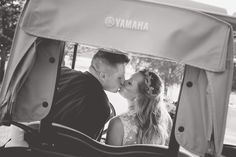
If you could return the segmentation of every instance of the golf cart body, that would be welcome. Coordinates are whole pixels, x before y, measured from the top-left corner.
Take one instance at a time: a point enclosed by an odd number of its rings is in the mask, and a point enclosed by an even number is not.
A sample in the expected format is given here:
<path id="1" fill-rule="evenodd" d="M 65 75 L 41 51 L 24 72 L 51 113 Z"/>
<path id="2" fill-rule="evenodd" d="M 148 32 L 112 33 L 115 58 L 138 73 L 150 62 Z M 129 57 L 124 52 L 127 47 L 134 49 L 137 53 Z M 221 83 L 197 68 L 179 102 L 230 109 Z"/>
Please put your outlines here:
<path id="1" fill-rule="evenodd" d="M 92 0 L 29 0 L 25 5 L 17 27 L 6 72 L 3 81 L 0 96 L 1 109 L 0 113 L 1 123 L 16 125 L 31 133 L 31 130 L 21 123 L 41 121 L 41 130 L 36 136 L 33 132 L 28 138 L 33 141 L 29 148 L 18 147 L 4 148 L 0 151 L 8 155 L 17 152 L 27 156 L 38 154 L 48 156 L 90 156 L 95 153 L 99 156 L 176 156 L 187 155 L 178 151 L 179 145 L 193 153 L 202 156 L 212 153 L 216 156 L 220 156 L 222 152 L 228 106 L 232 83 L 233 71 L 233 57 L 234 45 L 233 32 L 236 28 L 236 19 L 216 12 L 219 10 L 206 10 L 206 8 L 196 8 L 170 1 L 119 0 L 101 0 L 96 2 Z M 49 114 L 54 102 L 53 98 L 56 93 L 57 82 L 63 54 L 65 42 L 72 42 L 107 48 L 112 48 L 121 50 L 128 54 L 134 54 L 142 56 L 157 57 L 175 61 L 185 65 L 185 71 L 175 119 L 169 147 L 143 145 L 120 147 L 114 147 L 101 144 L 78 132 L 63 126 L 53 125 L 50 120 L 42 120 Z M 49 135 L 56 137 L 49 140 L 44 138 Z M 71 148 L 63 148 L 70 144 Z"/>

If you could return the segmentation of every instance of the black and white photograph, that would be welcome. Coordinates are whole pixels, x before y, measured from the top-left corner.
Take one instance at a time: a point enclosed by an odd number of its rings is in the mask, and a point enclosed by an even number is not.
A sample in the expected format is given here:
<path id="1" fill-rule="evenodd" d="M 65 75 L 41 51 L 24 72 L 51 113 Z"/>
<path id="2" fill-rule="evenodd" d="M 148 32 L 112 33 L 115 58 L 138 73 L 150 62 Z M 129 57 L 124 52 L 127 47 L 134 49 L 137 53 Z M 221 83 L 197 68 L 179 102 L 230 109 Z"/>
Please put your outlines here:
<path id="1" fill-rule="evenodd" d="M 236 157 L 236 2 L 229 0 L 1 0 L 0 5 L 0 157 L 159 157 Z"/>

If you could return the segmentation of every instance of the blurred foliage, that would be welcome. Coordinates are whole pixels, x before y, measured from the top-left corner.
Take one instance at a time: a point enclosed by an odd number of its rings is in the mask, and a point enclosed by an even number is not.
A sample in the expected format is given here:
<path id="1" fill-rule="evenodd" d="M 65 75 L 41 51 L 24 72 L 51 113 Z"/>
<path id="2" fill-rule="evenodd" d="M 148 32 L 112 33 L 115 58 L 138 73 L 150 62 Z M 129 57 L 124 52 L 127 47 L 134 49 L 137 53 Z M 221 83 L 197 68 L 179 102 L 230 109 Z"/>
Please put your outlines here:
<path id="1" fill-rule="evenodd" d="M 236 56 L 235 58 L 234 67 L 233 78 L 232 87 L 232 91 L 236 92 Z"/>
<path id="2" fill-rule="evenodd" d="M 0 3 L 0 42 L 1 40 L 0 48 L 0 52 L 4 51 L 5 49 L 6 53 L 9 53 L 11 46 L 14 34 L 15 29 L 17 24 L 18 19 L 22 9 L 25 2 L 25 0 L 1 0 Z"/>
<path id="3" fill-rule="evenodd" d="M 133 56 L 131 60 L 131 64 L 133 68 L 137 71 L 142 69 L 147 68 L 156 73 L 161 77 L 164 83 L 165 89 L 165 93 L 167 92 L 167 88 L 175 84 L 181 84 L 183 77 L 184 66 L 181 64 L 167 60 L 161 59 L 146 58 L 146 57 Z"/>
<path id="4" fill-rule="evenodd" d="M 232 90 L 234 92 L 236 92 L 236 30 L 234 33 L 234 70 L 233 75 Z"/>
<path id="5" fill-rule="evenodd" d="M 2 80 L 4 72 L 5 65 L 5 61 L 6 61 L 8 56 L 9 56 L 11 46 L 14 35 L 15 30 L 19 16 L 25 2 L 25 0 L 1 0 L 0 3 L 0 84 Z"/>

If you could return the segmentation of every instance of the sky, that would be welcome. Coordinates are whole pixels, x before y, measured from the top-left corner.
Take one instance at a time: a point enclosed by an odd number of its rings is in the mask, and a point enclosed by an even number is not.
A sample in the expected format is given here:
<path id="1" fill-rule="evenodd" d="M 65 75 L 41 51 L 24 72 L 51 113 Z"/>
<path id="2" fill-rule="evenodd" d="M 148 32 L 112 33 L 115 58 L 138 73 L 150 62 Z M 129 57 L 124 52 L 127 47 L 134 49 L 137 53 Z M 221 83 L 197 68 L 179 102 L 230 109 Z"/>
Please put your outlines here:
<path id="1" fill-rule="evenodd" d="M 224 8 L 226 9 L 228 14 L 231 15 L 233 15 L 234 12 L 236 15 L 236 0 L 192 0 L 195 1 L 207 4 L 212 5 L 219 7 Z"/>

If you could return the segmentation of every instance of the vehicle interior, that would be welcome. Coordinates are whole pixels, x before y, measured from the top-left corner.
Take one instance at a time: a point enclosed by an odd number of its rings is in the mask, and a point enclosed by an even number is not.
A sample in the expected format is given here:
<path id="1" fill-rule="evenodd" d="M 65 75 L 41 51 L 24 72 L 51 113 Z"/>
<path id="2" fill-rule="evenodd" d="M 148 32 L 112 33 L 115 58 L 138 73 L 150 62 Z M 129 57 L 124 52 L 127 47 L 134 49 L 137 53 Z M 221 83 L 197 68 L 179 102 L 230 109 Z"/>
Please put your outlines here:
<path id="1" fill-rule="evenodd" d="M 232 84 L 233 73 L 236 63 L 234 59 L 236 52 L 235 46 L 236 42 L 236 18 L 210 12 L 193 10 L 160 2 L 144 1 L 102 0 L 95 10 L 93 0 L 80 1 L 70 0 L 71 4 L 66 4 L 63 0 L 57 1 L 57 8 L 53 7 L 55 0 L 42 1 L 30 0 L 26 3 L 17 28 L 7 68 L 3 80 L 0 96 L 1 109 L 0 114 L 1 125 L 9 126 L 14 125 L 25 131 L 25 139 L 30 147 L 0 147 L 0 154 L 4 156 L 12 156 L 19 154 L 26 156 L 72 157 L 79 156 L 85 157 L 90 156 L 119 157 L 129 156 L 138 157 L 148 156 L 152 157 L 173 156 L 215 156 L 207 151 L 202 155 L 198 149 L 203 149 L 205 137 L 215 144 L 216 153 L 229 157 L 236 153 L 236 144 L 234 140 L 224 141 L 233 137 L 224 135 L 232 121 L 227 120 L 227 115 Z M 52 122 L 50 111 L 53 106 L 57 92 L 58 81 L 60 77 L 60 67 L 65 66 L 80 71 L 86 71 L 94 54 L 100 48 L 112 48 L 120 50 L 129 56 L 131 60 L 126 70 L 127 79 L 134 72 L 145 67 L 150 68 L 160 74 L 165 83 L 165 101 L 173 122 L 172 132 L 170 138 L 169 146 L 155 145 L 149 145 L 111 146 L 104 143 L 106 136 L 106 125 L 101 139 L 97 141 L 78 131 L 63 125 Z M 111 111 L 114 116 L 124 113 L 127 109 L 126 103 L 118 96 L 108 92 L 107 94 L 112 105 Z M 65 23 L 62 19 L 75 12 L 78 9 L 78 15 Z M 211 130 L 207 137 L 204 131 L 195 131 L 201 127 Z M 172 19 L 184 17 L 177 25 Z M 147 11 L 143 14 L 138 13 L 142 10 Z M 85 15 L 86 10 L 93 10 Z M 117 6 L 124 8 L 119 10 Z M 185 149 L 189 146 L 194 148 Z M 128 17 L 132 20 L 127 21 Z M 194 91 L 198 93 L 194 95 Z"/>
<path id="2" fill-rule="evenodd" d="M 4 125 L 14 125 L 24 130 L 25 132 L 25 138 L 30 147 L 28 148 L 20 147 L 6 148 L 2 150 L 3 155 L 10 156 L 19 153 L 25 156 L 39 156 L 43 155 L 48 156 L 64 156 L 68 155 L 73 156 L 92 156 L 95 154 L 99 156 L 165 156 L 172 155 L 169 153 L 179 154 L 176 156 L 188 156 L 191 154 L 186 151 L 170 152 L 168 146 L 158 145 L 135 145 L 116 147 L 104 144 L 107 128 L 104 128 L 103 135 L 99 141 L 94 140 L 88 136 L 74 129 L 51 121 L 50 113 L 45 118 L 40 121 L 32 122 L 26 125 L 15 121 L 9 120 L 7 116 L 2 123 Z M 54 43 L 58 44 L 58 48 L 57 51 L 61 51 L 59 67 L 67 66 L 69 68 L 81 71 L 87 71 L 92 57 L 99 48 L 97 47 L 80 44 L 60 41 L 61 42 L 45 39 L 39 39 L 38 50 L 42 45 L 44 53 L 55 49 Z M 154 56 L 150 57 L 150 56 L 139 55 L 134 53 L 128 53 L 132 59 L 131 63 L 129 64 L 127 68 L 132 70 L 126 75 L 130 76 L 133 71 L 132 66 L 141 68 L 149 63 L 155 64 L 148 67 L 155 69 L 154 66 L 165 69 L 163 72 L 163 77 L 169 73 L 169 69 L 174 69 L 174 75 L 170 76 L 172 80 L 178 83 L 177 92 L 180 92 L 180 87 L 183 79 L 184 65 L 168 60 L 158 59 Z M 110 97 L 112 103 L 119 103 L 112 105 L 111 112 L 113 112 L 113 116 L 125 112 L 128 107 L 126 103 L 119 95 L 107 92 L 109 99 Z M 178 93 L 177 93 L 173 99 L 166 100 L 169 105 L 169 112 L 174 120 L 178 98 Z M 176 141 L 172 136 L 173 148 L 177 149 Z M 119 105 L 126 105 L 121 108 L 126 109 L 122 111 L 119 110 Z M 57 79 L 60 78 L 60 67 L 58 69 Z M 49 62 L 51 62 L 53 58 L 49 58 Z M 138 60 L 141 63 L 137 63 Z M 68 147 L 69 144 L 72 147 Z"/>

